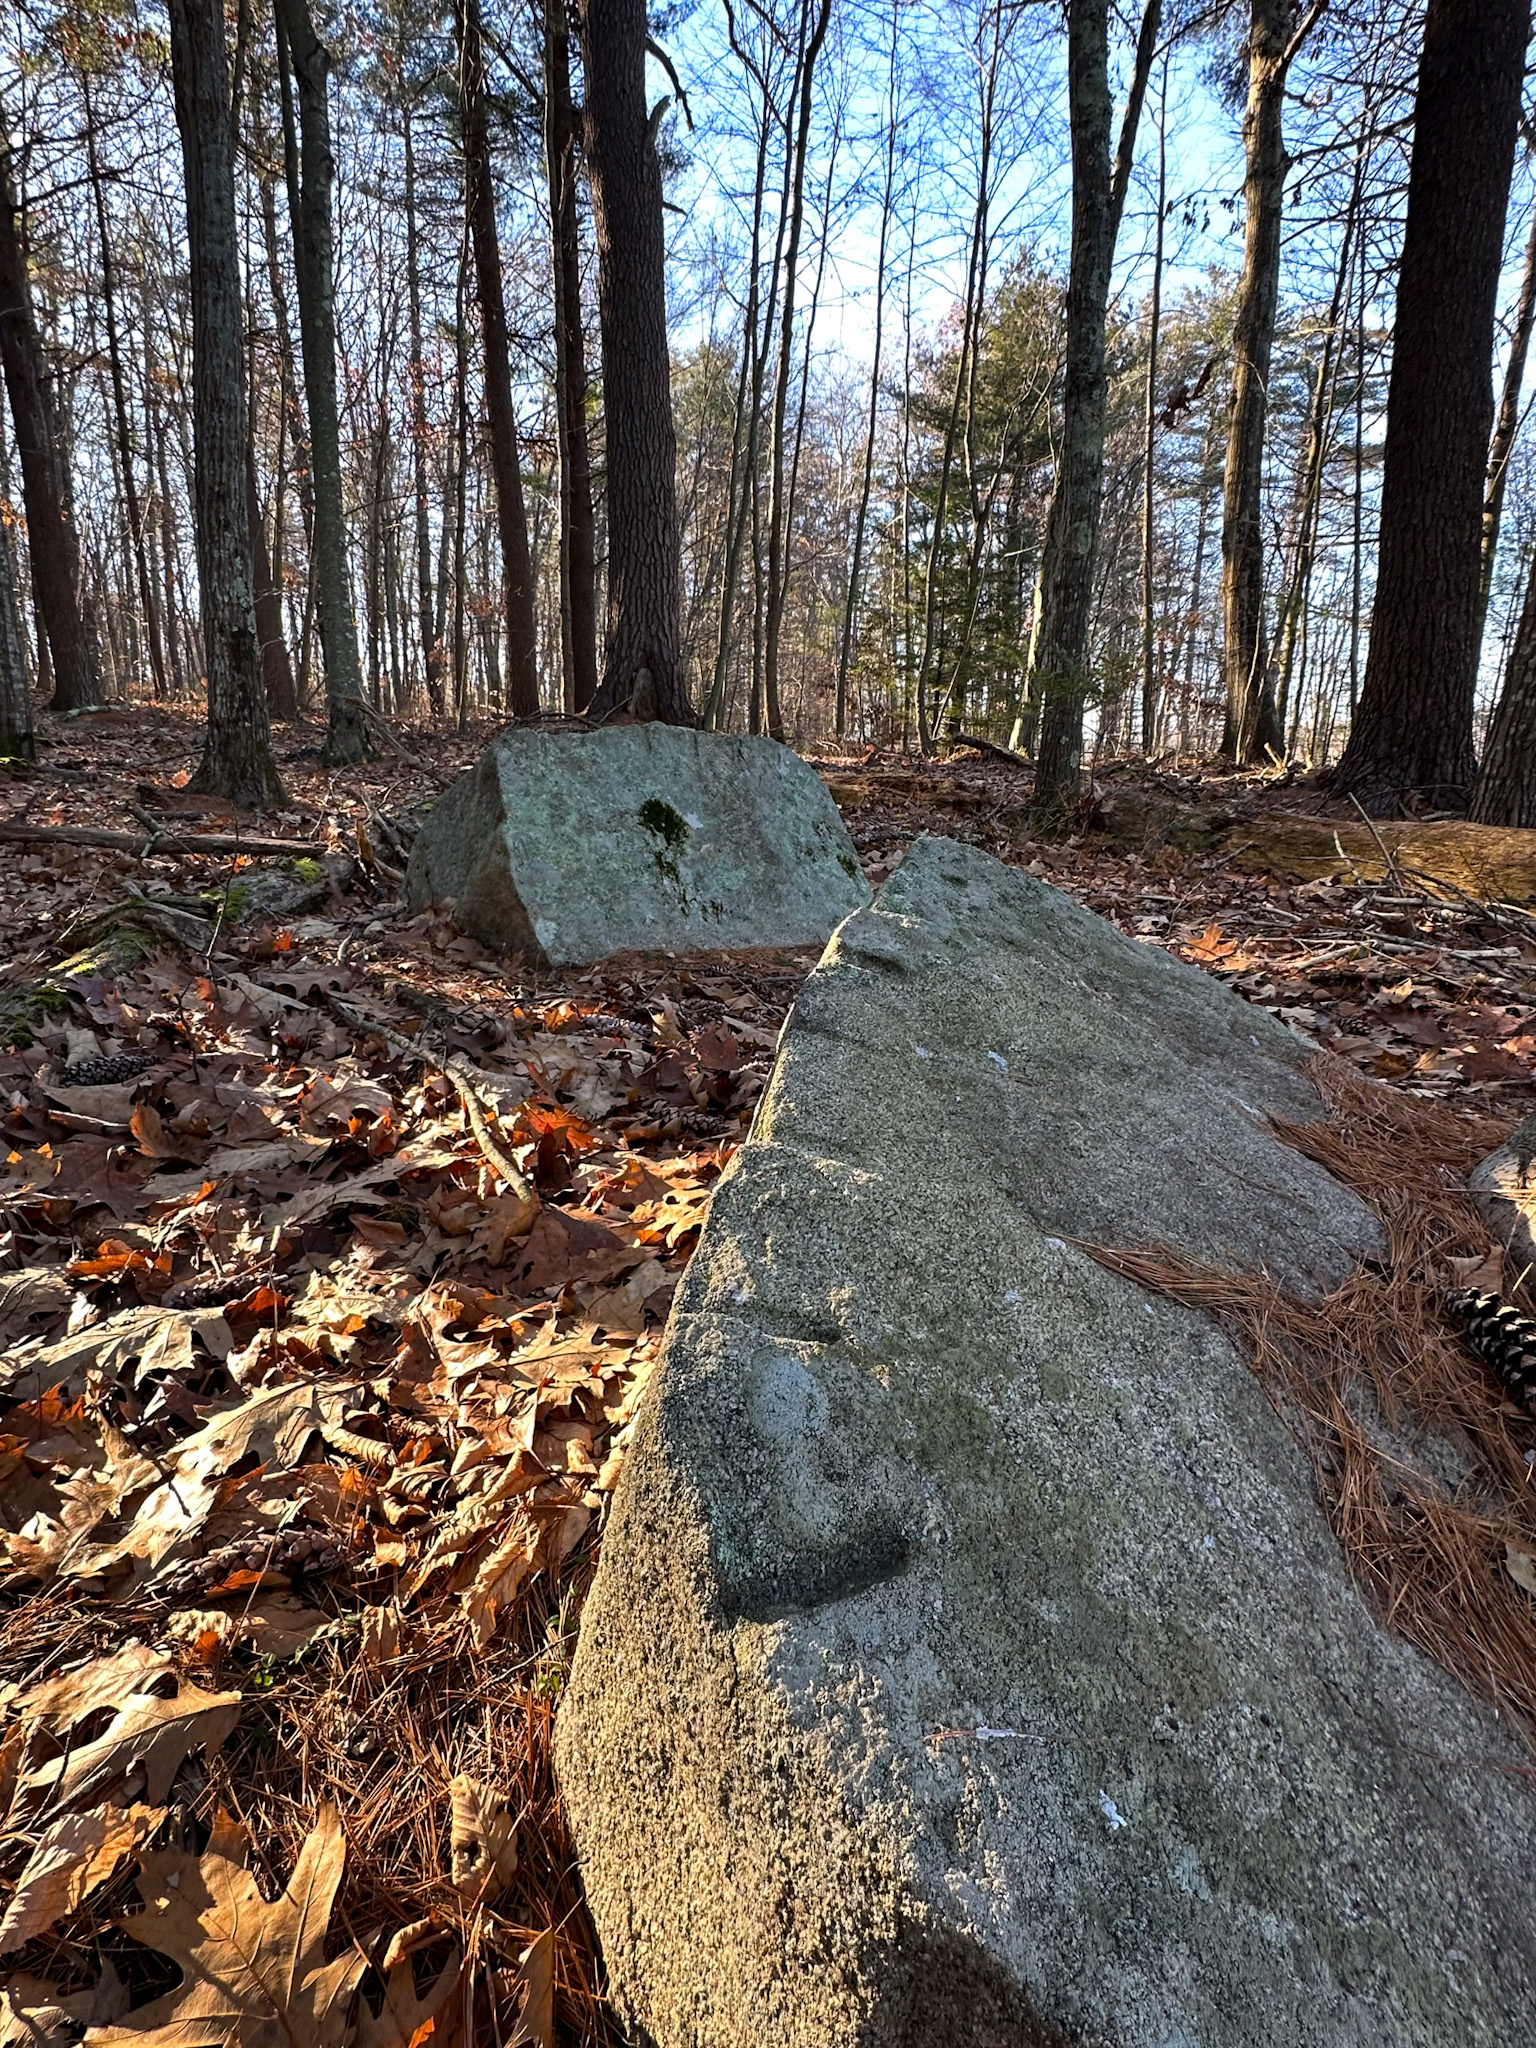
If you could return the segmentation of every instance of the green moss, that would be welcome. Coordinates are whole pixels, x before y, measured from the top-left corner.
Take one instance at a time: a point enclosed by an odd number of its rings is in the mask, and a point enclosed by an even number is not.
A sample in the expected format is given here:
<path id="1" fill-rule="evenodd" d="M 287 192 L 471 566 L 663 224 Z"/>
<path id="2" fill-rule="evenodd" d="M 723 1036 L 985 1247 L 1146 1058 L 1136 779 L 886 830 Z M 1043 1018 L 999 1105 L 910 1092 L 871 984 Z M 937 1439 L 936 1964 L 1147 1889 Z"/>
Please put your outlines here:
<path id="1" fill-rule="evenodd" d="M 323 879 L 323 870 L 318 862 L 308 857 L 301 857 L 294 860 L 291 864 L 292 871 L 300 881 L 311 886 L 319 884 Z"/>
<path id="2" fill-rule="evenodd" d="M 682 908 L 686 914 L 690 906 L 682 882 L 679 858 L 689 836 L 689 824 L 676 810 L 659 798 L 653 797 L 640 804 L 637 815 L 642 827 L 659 841 L 652 857 L 658 872 L 678 890 Z"/>
<path id="3" fill-rule="evenodd" d="M 645 829 L 660 838 L 674 855 L 682 850 L 689 836 L 689 827 L 686 820 L 672 807 L 659 798 L 653 797 L 642 803 L 638 812 L 639 821 Z"/>

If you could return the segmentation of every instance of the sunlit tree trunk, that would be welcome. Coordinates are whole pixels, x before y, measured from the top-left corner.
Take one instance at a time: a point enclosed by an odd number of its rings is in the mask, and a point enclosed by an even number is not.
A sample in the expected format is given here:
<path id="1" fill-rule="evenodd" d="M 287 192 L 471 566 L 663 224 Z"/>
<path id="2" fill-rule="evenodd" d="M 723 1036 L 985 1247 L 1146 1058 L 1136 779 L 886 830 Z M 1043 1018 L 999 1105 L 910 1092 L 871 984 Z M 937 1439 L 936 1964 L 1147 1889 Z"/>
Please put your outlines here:
<path id="1" fill-rule="evenodd" d="M 1222 754 L 1241 766 L 1283 751 L 1283 732 L 1277 716 L 1264 622 L 1263 471 L 1271 359 L 1277 311 L 1284 188 L 1290 165 L 1284 142 L 1285 89 L 1291 62 L 1327 3 L 1316 0 L 1303 17 L 1297 0 L 1251 0 L 1248 43 L 1249 85 L 1243 132 L 1245 155 L 1245 245 L 1235 325 L 1222 527 L 1224 660 L 1227 708 Z"/>
<path id="2" fill-rule="evenodd" d="M 680 568 L 675 489 L 676 442 L 671 404 L 661 175 L 653 134 L 665 103 L 648 114 L 645 96 L 646 0 L 588 0 L 583 17 L 586 147 L 597 239 L 607 445 L 608 563 L 606 660 L 591 715 L 601 718 L 622 710 L 686 725 L 696 722 L 679 665 Z"/>
<path id="3" fill-rule="evenodd" d="M 1147 0 L 1116 160 L 1110 158 L 1113 110 L 1108 73 L 1108 0 L 1071 0 L 1068 21 L 1072 156 L 1072 236 L 1067 305 L 1061 453 L 1046 528 L 1030 657 L 1030 693 L 1040 706 L 1035 792 L 1036 805 L 1051 811 L 1077 790 L 1082 749 L 1084 710 L 1090 685 L 1090 630 L 1102 495 L 1107 396 L 1105 324 L 1114 251 L 1134 154 L 1135 139 L 1161 17 L 1160 0 Z"/>
<path id="4" fill-rule="evenodd" d="M 334 173 L 328 101 L 329 56 L 315 32 L 306 0 L 276 0 L 295 264 L 314 498 L 314 569 L 326 674 L 328 727 L 323 756 L 331 764 L 354 762 L 370 755 L 347 548 L 337 393 L 331 202 Z M 293 149 L 288 76 L 290 62 L 298 98 L 298 147 Z"/>
<path id="5" fill-rule="evenodd" d="M 1411 797 L 1438 807 L 1470 796 L 1475 774 L 1472 721 L 1478 656 L 1477 623 L 1487 456 L 1493 419 L 1492 348 L 1507 207 L 1520 119 L 1524 62 L 1530 27 L 1530 0 L 1430 0 L 1421 57 L 1387 415 L 1374 615 L 1363 691 L 1336 783 L 1376 812 L 1391 813 Z"/>
<path id="6" fill-rule="evenodd" d="M 511 379 L 510 354 L 487 120 L 484 45 L 479 0 L 455 0 L 460 60 L 460 108 L 465 154 L 466 202 L 474 260 L 483 349 L 483 377 L 503 568 L 510 711 L 517 717 L 533 716 L 539 709 L 537 651 L 532 572 Z"/>
<path id="7" fill-rule="evenodd" d="M 799 252 L 804 216 L 804 186 L 816 65 L 830 21 L 831 0 L 820 1 L 796 70 L 797 118 L 794 132 L 788 237 L 784 261 L 783 305 L 780 320 L 780 343 L 770 431 L 770 446 L 764 672 L 767 728 L 771 736 L 782 741 L 785 735 L 780 697 L 779 654 L 787 570 L 785 564 L 787 513 L 785 466 L 785 440 L 787 404 L 794 345 L 794 316 Z M 809 5 L 801 6 L 801 35 L 810 21 Z"/>
<path id="8" fill-rule="evenodd" d="M 581 289 L 581 257 L 577 203 L 576 118 L 571 96 L 570 47 L 564 0 L 546 0 L 546 147 L 551 225 L 558 445 L 560 469 L 560 533 L 562 660 L 570 709 L 584 714 L 595 695 L 598 681 L 595 535 L 587 413 L 588 391 Z"/>
<path id="9" fill-rule="evenodd" d="M 440 718 L 444 714 L 443 651 L 434 608 L 427 461 L 429 435 L 425 396 L 419 227 L 412 117 L 408 106 L 403 110 L 404 191 L 407 237 L 407 272 L 410 355 L 410 382 L 418 619 L 428 706 L 432 716 Z"/>
<path id="10" fill-rule="evenodd" d="M 203 758 L 190 786 L 257 807 L 276 804 L 283 794 L 273 756 L 255 618 L 245 470 L 247 432 L 242 293 L 236 228 L 227 58 L 222 0 L 171 0 L 169 11 L 174 95 L 184 158 L 193 325 L 193 397 L 197 558 L 207 682 L 207 732 Z"/>

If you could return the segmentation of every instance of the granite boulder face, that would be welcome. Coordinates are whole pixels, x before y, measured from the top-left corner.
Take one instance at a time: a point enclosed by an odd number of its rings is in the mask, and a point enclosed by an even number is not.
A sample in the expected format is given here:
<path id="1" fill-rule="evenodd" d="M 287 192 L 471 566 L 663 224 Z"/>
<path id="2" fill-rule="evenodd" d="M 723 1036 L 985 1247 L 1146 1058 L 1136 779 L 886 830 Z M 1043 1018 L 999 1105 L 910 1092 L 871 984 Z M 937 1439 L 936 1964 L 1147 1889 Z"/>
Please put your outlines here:
<path id="1" fill-rule="evenodd" d="M 1319 1114 L 1301 1041 L 1219 985 L 970 848 L 919 841 L 870 907 L 843 924 L 798 1001 L 752 1136 L 721 1183 L 638 1422 L 557 1725 L 558 1766 L 613 1994 L 640 2041 L 684 2048 L 1513 2048 L 1528 2041 L 1536 1960 L 1536 1795 L 1499 1720 L 1375 1619 L 1341 1561 L 1299 1447 L 1219 1328 L 1103 1269 L 1071 1241 L 1158 1242 L 1323 1289 L 1380 1246 L 1370 1213 L 1266 1125 Z"/>
<path id="2" fill-rule="evenodd" d="M 449 788 L 429 812 L 410 855 L 407 897 L 414 908 L 447 899 L 461 928 L 494 949 L 538 965 L 583 963 L 633 949 L 685 950 L 821 943 L 842 918 L 868 901 L 868 890 L 846 828 L 823 782 L 797 755 L 768 737 L 727 736 L 650 723 L 583 733 L 510 728 L 496 737 L 476 767 Z"/>

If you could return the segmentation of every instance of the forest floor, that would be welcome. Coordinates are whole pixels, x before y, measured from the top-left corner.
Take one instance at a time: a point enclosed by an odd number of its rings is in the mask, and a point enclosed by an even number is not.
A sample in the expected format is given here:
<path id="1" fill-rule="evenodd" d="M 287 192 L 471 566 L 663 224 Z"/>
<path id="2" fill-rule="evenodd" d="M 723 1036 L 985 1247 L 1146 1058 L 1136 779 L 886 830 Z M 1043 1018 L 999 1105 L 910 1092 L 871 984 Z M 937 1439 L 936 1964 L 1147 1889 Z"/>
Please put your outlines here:
<path id="1" fill-rule="evenodd" d="M 0 780 L 0 1336 L 0 1705 L 0 1954 L 8 1971 L 0 2041 L 55 2039 L 62 2023 L 199 2019 L 197 1896 L 244 1896 L 259 1948 L 297 1982 L 299 2036 L 387 2044 L 613 2042 L 550 1768 L 550 1731 L 632 1416 L 717 1179 L 748 1128 L 782 1022 L 815 952 L 631 957 L 530 982 L 400 894 L 412 814 L 476 756 L 489 733 L 400 732 L 397 750 L 357 771 L 321 768 L 313 728 L 279 739 L 289 807 L 256 821 L 184 791 L 201 741 L 192 717 L 140 708 L 45 724 L 37 769 Z M 924 830 L 966 839 L 1057 884 L 1131 933 L 1211 972 L 1358 1070 L 1420 1100 L 1513 1124 L 1536 1100 L 1536 838 L 1426 820 L 1378 832 L 1303 786 L 1149 770 L 1106 773 L 1071 837 L 1034 838 L 1022 771 L 963 750 L 944 764 L 852 757 L 820 763 L 875 883 Z M 304 857 L 274 882 L 269 855 L 182 850 L 186 833 L 293 841 Z M 314 1930 L 280 1894 L 302 1855 L 304 1880 L 334 1919 L 327 1968 Z M 256 1964 L 226 1995 L 253 2018 L 264 2011 Z M 511 1150 L 535 1197 L 507 1192 L 496 1151 Z M 80 830 L 134 835 L 122 848 L 70 844 Z"/>

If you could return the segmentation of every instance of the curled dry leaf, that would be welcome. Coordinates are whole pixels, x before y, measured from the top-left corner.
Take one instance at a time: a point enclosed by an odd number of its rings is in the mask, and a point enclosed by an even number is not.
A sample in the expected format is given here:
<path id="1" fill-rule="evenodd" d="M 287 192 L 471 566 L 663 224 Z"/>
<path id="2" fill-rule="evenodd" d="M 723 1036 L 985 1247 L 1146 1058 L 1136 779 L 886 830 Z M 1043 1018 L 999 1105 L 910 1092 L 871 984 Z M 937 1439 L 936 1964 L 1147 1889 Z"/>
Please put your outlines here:
<path id="1" fill-rule="evenodd" d="M 470 1904 L 494 1898 L 509 1885 L 518 1865 L 516 1826 L 499 1791 L 468 1774 L 458 1774 L 450 1781 L 452 1881 L 461 1898 Z"/>
<path id="2" fill-rule="evenodd" d="M 78 1908 L 89 1892 L 110 1877 L 124 1858 L 146 1840 L 165 1819 L 164 1809 L 135 1804 L 120 1810 L 108 1806 L 89 1813 L 65 1815 L 44 1831 L 22 1872 L 0 1928 L 0 1955 L 15 1952 Z"/>
<path id="3" fill-rule="evenodd" d="M 305 2048 L 341 2048 L 352 1993 L 366 1960 L 354 1947 L 329 1964 L 323 1960 L 327 1928 L 346 1857 L 339 1813 L 330 1806 L 321 1808 L 287 1888 L 275 1902 L 265 1901 L 245 1865 L 249 1836 L 226 1812 L 217 1815 L 207 1850 L 201 1858 L 180 1850 L 155 1851 L 144 1857 L 138 1886 L 147 1903 L 143 1912 L 116 1920 L 122 1931 L 171 1958 L 183 1971 L 183 1983 L 115 2025 L 93 2027 L 86 2034 L 87 2048 L 274 2048 L 303 2043 Z"/>

